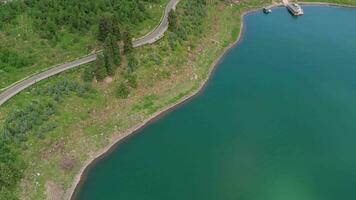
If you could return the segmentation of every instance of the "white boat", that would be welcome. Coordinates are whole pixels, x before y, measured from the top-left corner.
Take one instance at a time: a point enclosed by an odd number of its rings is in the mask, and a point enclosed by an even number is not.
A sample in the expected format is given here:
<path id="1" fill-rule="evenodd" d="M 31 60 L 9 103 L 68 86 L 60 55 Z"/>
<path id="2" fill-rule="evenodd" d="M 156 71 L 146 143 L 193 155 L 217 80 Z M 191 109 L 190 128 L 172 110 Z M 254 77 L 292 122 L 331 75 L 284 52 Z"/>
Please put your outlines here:
<path id="1" fill-rule="evenodd" d="M 287 4 L 287 8 L 293 15 L 297 16 L 302 15 L 304 14 L 303 10 L 299 4 L 295 3 L 289 3 L 291 4 Z"/>

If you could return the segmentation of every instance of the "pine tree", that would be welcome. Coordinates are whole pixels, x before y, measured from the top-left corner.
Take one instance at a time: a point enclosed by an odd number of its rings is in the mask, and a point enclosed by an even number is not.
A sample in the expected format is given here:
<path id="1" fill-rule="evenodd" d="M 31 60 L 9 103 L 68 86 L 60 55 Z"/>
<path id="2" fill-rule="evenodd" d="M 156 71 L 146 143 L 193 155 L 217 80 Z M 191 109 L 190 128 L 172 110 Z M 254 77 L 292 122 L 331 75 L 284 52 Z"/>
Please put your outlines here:
<path id="1" fill-rule="evenodd" d="M 176 14 L 174 10 L 171 10 L 169 13 L 168 22 L 169 20 L 169 30 L 173 32 L 175 32 L 177 30 L 178 22 Z"/>
<path id="2" fill-rule="evenodd" d="M 83 80 L 86 82 L 91 82 L 93 79 L 95 75 L 95 71 L 93 70 L 96 68 L 93 68 L 93 64 L 91 64 L 87 67 L 86 67 L 83 73 Z"/>
<path id="3" fill-rule="evenodd" d="M 131 31 L 126 30 L 123 35 L 124 47 L 124 53 L 127 54 L 131 53 L 133 49 L 132 42 L 132 36 L 130 32 Z"/>
<path id="4" fill-rule="evenodd" d="M 104 50 L 104 56 L 105 66 L 107 70 L 107 74 L 110 75 L 114 75 L 115 71 L 120 63 L 121 59 L 120 60 L 120 55 L 119 48 L 115 39 L 115 37 L 110 34 L 109 34 L 107 38 L 105 39 Z"/>
<path id="5" fill-rule="evenodd" d="M 128 57 L 128 61 L 127 72 L 130 74 L 134 72 L 138 66 L 138 60 L 133 56 L 135 55 L 129 54 Z"/>
<path id="6" fill-rule="evenodd" d="M 100 81 L 104 80 L 107 75 L 105 66 L 104 57 L 102 55 L 98 55 L 96 63 L 95 78 L 96 76 L 97 81 Z"/>
<path id="7" fill-rule="evenodd" d="M 112 33 L 113 29 L 112 24 L 112 18 L 110 14 L 104 14 L 104 16 L 100 18 L 99 22 L 98 39 L 99 41 L 104 42 L 107 36 L 111 33 Z"/>
<path id="8" fill-rule="evenodd" d="M 119 25 L 120 24 L 118 20 L 116 19 L 118 18 L 113 18 L 112 23 L 112 33 L 116 40 L 117 41 L 121 39 L 121 33 Z"/>

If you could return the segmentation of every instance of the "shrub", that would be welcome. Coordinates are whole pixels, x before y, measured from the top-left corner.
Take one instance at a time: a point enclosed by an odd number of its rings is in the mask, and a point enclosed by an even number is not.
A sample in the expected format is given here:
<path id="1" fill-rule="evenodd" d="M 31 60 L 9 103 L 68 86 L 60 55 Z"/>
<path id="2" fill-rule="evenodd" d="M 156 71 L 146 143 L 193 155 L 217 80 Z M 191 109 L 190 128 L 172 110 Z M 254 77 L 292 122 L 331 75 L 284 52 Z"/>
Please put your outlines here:
<path id="1" fill-rule="evenodd" d="M 116 89 L 115 93 L 116 97 L 123 99 L 127 98 L 128 97 L 130 93 L 129 89 L 126 84 L 122 82 Z"/>

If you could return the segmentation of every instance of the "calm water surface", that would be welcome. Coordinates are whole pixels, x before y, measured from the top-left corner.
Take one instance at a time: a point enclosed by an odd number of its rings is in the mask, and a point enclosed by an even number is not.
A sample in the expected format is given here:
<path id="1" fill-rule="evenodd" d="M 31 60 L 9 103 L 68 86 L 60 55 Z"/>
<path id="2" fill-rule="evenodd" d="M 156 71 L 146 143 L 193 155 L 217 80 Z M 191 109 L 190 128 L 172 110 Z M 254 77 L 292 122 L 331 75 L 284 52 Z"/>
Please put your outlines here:
<path id="1" fill-rule="evenodd" d="M 356 10 L 346 8 L 315 6 L 307 6 L 305 10 L 305 15 L 299 18 L 294 18 L 283 8 L 274 9 L 272 14 L 253 13 L 246 17 L 246 29 L 242 42 L 226 55 L 204 93 L 190 102 L 147 127 L 142 132 L 122 144 L 109 156 L 98 163 L 90 171 L 78 194 L 80 200 L 268 200 L 321 200 L 356 199 Z"/>

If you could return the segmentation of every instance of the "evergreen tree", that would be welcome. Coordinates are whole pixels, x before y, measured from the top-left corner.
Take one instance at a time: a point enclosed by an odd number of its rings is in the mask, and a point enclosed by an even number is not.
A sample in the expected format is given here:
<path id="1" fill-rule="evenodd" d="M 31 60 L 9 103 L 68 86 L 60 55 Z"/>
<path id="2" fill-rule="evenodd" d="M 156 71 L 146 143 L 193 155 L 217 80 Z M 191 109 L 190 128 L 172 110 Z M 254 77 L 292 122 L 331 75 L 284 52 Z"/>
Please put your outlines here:
<path id="1" fill-rule="evenodd" d="M 178 23 L 177 19 L 178 21 L 176 14 L 174 10 L 171 10 L 169 13 L 168 22 L 169 20 L 169 30 L 173 32 L 175 32 L 177 29 Z"/>
<path id="2" fill-rule="evenodd" d="M 96 63 L 95 78 L 96 76 L 97 81 L 101 81 L 104 80 L 107 75 L 107 72 L 106 71 L 104 57 L 102 55 L 98 55 Z"/>
<path id="3" fill-rule="evenodd" d="M 129 54 L 127 58 L 128 58 L 127 72 L 130 74 L 134 72 L 137 69 L 138 65 L 138 61 L 135 57 L 134 55 L 130 54 Z"/>
<path id="4" fill-rule="evenodd" d="M 87 67 L 86 67 L 83 73 L 83 80 L 86 82 L 91 82 L 93 79 L 95 75 L 95 70 L 94 72 L 93 64 L 91 64 Z"/>
<path id="5" fill-rule="evenodd" d="M 112 33 L 113 29 L 112 24 L 112 19 L 111 15 L 106 13 L 103 17 L 100 18 L 99 22 L 98 39 L 99 41 L 104 42 L 108 35 Z"/>
<path id="6" fill-rule="evenodd" d="M 132 42 L 132 36 L 130 32 L 131 31 L 126 30 L 123 35 L 124 49 L 124 53 L 127 54 L 131 53 L 133 49 Z"/>
<path id="7" fill-rule="evenodd" d="M 104 54 L 105 66 L 107 70 L 107 74 L 110 75 L 114 75 L 115 71 L 120 63 L 121 59 L 120 58 L 119 46 L 118 46 L 114 36 L 113 37 L 110 33 L 109 36 L 105 39 L 104 50 Z"/>
<path id="8" fill-rule="evenodd" d="M 129 89 L 126 84 L 122 82 L 116 89 L 115 93 L 116 97 L 123 99 L 127 98 L 128 97 L 130 93 Z"/>
<path id="9" fill-rule="evenodd" d="M 116 41 L 121 40 L 121 36 L 120 25 L 119 20 L 118 22 L 117 18 L 113 18 L 112 23 L 112 35 L 115 37 Z"/>

